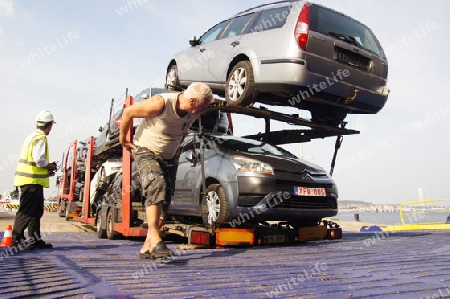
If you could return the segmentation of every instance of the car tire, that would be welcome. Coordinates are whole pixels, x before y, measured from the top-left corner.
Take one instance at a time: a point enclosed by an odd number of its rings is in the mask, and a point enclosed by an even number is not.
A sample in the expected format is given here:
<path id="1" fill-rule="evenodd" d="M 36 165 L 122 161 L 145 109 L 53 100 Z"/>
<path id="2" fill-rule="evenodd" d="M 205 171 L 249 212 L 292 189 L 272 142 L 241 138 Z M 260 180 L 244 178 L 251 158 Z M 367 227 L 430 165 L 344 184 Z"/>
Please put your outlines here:
<path id="1" fill-rule="evenodd" d="M 65 220 L 68 221 L 70 220 L 70 213 L 71 203 L 72 202 L 68 201 L 65 206 Z"/>
<path id="2" fill-rule="evenodd" d="M 61 200 L 59 205 L 59 209 L 58 213 L 59 217 L 65 217 L 65 212 L 64 208 L 66 205 L 65 201 Z"/>
<path id="3" fill-rule="evenodd" d="M 167 72 L 166 77 L 165 89 L 172 90 L 179 90 L 179 82 L 177 65 L 176 64 L 172 64 L 169 68 Z"/>
<path id="4" fill-rule="evenodd" d="M 212 184 L 207 187 L 206 192 L 207 196 L 203 197 L 201 207 L 203 224 L 207 225 L 211 225 L 214 223 L 224 223 L 228 218 L 228 205 L 226 199 L 224 188 L 219 184 Z"/>
<path id="5" fill-rule="evenodd" d="M 100 212 L 99 210 L 97 215 L 98 215 L 97 219 L 96 228 L 98 238 L 100 238 L 101 239 L 106 237 L 106 230 L 102 228 L 102 216 L 98 213 Z"/>
<path id="6" fill-rule="evenodd" d="M 109 240 L 113 240 L 117 237 L 116 236 L 114 229 L 114 220 L 113 213 L 112 209 L 110 209 L 107 214 L 106 223 L 106 236 Z"/>
<path id="7" fill-rule="evenodd" d="M 252 104 L 255 90 L 255 85 L 253 71 L 250 61 L 240 61 L 234 66 L 228 76 L 226 84 L 225 93 L 225 97 L 227 105 L 236 106 L 248 106 Z"/>

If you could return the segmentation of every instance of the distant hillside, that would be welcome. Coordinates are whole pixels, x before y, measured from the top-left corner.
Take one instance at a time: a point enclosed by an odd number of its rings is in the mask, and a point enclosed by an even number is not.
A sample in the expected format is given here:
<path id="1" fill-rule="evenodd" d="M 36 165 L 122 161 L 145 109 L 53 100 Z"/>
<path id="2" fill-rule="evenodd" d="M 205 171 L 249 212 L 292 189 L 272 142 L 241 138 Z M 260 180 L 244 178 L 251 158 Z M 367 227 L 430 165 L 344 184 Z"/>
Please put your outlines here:
<path id="1" fill-rule="evenodd" d="M 348 205 L 372 205 L 372 203 L 367 202 L 363 201 L 351 200 L 339 200 L 339 204 Z"/>

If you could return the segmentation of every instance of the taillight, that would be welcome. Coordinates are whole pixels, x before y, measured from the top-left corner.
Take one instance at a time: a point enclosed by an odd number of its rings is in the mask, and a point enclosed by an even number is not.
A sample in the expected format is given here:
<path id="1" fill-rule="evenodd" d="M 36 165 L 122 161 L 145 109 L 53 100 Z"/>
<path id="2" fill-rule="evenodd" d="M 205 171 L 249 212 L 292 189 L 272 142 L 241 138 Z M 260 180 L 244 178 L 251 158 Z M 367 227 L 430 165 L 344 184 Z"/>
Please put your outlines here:
<path id="1" fill-rule="evenodd" d="M 116 118 L 115 121 L 116 126 L 119 127 L 120 127 L 121 123 L 121 118 Z"/>
<path id="2" fill-rule="evenodd" d="M 298 17 L 298 20 L 295 28 L 294 35 L 299 47 L 303 50 L 306 50 L 306 46 L 308 38 L 309 24 L 309 9 L 308 4 L 305 4 L 302 9 Z"/>
<path id="3" fill-rule="evenodd" d="M 206 245 L 210 245 L 210 234 L 209 232 L 199 231 L 191 231 L 190 242 L 192 244 Z"/>

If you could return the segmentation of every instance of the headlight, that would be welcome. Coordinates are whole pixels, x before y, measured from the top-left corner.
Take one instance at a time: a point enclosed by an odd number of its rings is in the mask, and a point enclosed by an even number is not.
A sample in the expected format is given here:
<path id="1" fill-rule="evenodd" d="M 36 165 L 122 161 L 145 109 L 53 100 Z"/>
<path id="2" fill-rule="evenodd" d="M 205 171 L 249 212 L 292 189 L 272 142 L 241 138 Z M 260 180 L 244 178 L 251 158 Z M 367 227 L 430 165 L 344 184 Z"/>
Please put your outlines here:
<path id="1" fill-rule="evenodd" d="M 230 158 L 235 167 L 237 171 L 242 172 L 255 172 L 263 174 L 272 175 L 274 175 L 274 171 L 272 166 L 269 164 L 253 159 L 242 156 L 231 156 Z"/>

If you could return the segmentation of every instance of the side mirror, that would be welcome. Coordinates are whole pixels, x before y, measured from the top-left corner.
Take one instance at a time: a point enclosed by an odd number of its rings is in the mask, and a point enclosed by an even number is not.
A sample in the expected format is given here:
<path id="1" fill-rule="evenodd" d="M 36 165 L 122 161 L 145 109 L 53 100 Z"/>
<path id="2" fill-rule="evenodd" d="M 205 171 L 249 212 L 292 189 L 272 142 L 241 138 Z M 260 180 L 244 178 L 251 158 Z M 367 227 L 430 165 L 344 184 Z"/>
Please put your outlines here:
<path id="1" fill-rule="evenodd" d="M 189 151 L 185 152 L 185 156 L 186 160 L 192 163 L 194 163 L 194 158 L 193 151 L 191 150 L 187 150 Z"/>
<path id="2" fill-rule="evenodd" d="M 195 46 L 199 44 L 199 42 L 195 36 L 193 36 L 189 41 L 189 43 L 191 46 Z"/>
<path id="3" fill-rule="evenodd" d="M 103 130 L 103 127 L 101 125 L 98 130 L 100 132 L 104 131 Z"/>
<path id="4" fill-rule="evenodd" d="M 185 154 L 185 155 L 186 160 L 192 163 L 191 167 L 192 166 L 196 166 L 196 165 L 200 159 L 200 154 L 196 151 L 198 150 L 188 150 Z"/>

